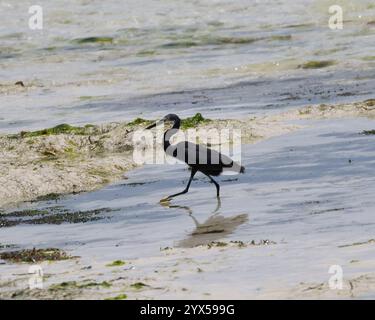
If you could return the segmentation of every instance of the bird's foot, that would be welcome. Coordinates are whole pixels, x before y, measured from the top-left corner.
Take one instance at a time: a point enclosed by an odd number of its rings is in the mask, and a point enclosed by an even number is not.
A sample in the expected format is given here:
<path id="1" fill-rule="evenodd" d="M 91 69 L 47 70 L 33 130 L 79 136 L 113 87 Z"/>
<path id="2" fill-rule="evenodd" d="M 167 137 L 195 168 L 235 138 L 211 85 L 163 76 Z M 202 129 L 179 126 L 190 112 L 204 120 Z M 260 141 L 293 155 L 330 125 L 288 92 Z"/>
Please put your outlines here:
<path id="1" fill-rule="evenodd" d="M 166 198 L 162 198 L 159 202 L 160 204 L 164 206 L 168 206 L 170 203 L 171 197 L 164 197 Z"/>

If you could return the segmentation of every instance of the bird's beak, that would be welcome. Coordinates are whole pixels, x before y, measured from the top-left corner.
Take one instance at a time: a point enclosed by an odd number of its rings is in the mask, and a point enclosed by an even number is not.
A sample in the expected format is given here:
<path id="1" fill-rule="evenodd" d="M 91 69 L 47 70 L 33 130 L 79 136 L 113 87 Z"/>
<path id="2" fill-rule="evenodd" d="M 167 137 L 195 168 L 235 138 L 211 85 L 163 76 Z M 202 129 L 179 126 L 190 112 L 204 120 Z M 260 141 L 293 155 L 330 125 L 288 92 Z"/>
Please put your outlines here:
<path id="1" fill-rule="evenodd" d="M 164 119 L 160 119 L 162 120 L 159 120 L 152 124 L 145 128 L 147 129 L 151 129 L 163 123 L 164 121 Z"/>
<path id="2" fill-rule="evenodd" d="M 147 129 L 151 129 L 155 127 L 156 127 L 157 123 L 156 122 L 152 124 L 145 128 Z"/>

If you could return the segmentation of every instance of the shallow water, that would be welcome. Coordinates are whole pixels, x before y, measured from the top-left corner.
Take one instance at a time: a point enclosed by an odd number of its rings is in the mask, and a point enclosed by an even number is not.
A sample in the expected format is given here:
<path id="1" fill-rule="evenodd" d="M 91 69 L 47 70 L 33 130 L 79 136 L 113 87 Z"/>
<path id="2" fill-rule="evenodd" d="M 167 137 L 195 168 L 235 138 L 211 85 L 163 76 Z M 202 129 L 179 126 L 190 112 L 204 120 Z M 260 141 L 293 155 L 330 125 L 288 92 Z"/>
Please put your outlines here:
<path id="1" fill-rule="evenodd" d="M 212 117 L 236 117 L 312 103 L 360 100 L 371 96 L 374 85 L 374 25 L 375 7 L 372 1 L 335 1 L 344 8 L 344 30 L 334 32 L 328 28 L 328 9 L 330 2 L 325 0 L 273 1 L 243 1 L 200 0 L 187 2 L 175 1 L 131 0 L 126 2 L 93 0 L 39 1 L 44 10 L 44 30 L 38 31 L 28 30 L 28 1 L 1 1 L 0 56 L 0 131 L 9 132 L 46 127 L 65 122 L 76 124 L 126 120 L 138 116 L 154 118 L 172 110 L 186 116 L 198 111 Z M 319 69 L 304 69 L 299 66 L 314 60 L 333 61 L 333 65 Z M 11 85 L 17 81 L 23 81 L 26 86 L 25 90 Z M 228 87 L 228 89 L 209 90 Z"/>
<path id="2" fill-rule="evenodd" d="M 315 121 L 312 126 L 300 131 L 243 147 L 243 162 L 247 170 L 243 176 L 220 176 L 222 194 L 220 207 L 215 197 L 215 187 L 198 174 L 188 194 L 172 201 L 169 207 L 161 206 L 158 201 L 163 197 L 183 188 L 189 174 L 184 166 L 150 165 L 133 171 L 121 182 L 98 191 L 63 197 L 63 199 L 24 205 L 16 209 L 44 209 L 57 206 L 74 211 L 81 211 L 108 208 L 114 209 L 100 214 L 103 219 L 84 223 L 54 225 L 50 224 L 30 225 L 24 224 L 0 229 L 2 244 L 14 244 L 21 248 L 42 247 L 58 247 L 85 260 L 105 263 L 118 259 L 126 260 L 156 256 L 160 255 L 160 247 L 189 247 L 214 241 L 231 240 L 250 241 L 271 240 L 277 244 L 246 251 L 232 251 L 230 261 L 223 262 L 226 267 L 218 267 L 219 272 L 205 274 L 206 288 L 215 288 L 221 273 L 225 272 L 225 278 L 232 287 L 238 285 L 238 292 L 248 293 L 275 280 L 289 286 L 297 281 L 327 281 L 329 265 L 338 264 L 344 267 L 346 274 L 373 270 L 371 264 L 354 268 L 350 261 L 371 259 L 371 245 L 344 247 L 357 242 L 365 242 L 373 238 L 375 200 L 373 172 L 375 155 L 374 136 L 366 136 L 358 133 L 373 128 L 373 121 L 358 119 L 333 121 Z M 199 287 L 196 276 L 185 279 L 189 285 Z"/>

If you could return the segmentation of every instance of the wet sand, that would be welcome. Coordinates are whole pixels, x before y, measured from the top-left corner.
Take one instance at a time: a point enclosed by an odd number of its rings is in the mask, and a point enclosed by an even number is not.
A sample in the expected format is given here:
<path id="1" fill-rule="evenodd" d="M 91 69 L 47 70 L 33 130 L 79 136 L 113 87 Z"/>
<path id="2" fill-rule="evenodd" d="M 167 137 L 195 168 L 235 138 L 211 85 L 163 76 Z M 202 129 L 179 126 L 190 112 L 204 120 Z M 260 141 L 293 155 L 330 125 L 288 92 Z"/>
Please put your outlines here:
<path id="1" fill-rule="evenodd" d="M 136 130 L 144 128 L 145 124 L 130 125 L 126 123 L 113 123 L 108 125 L 83 127 L 85 131 L 83 136 L 71 133 L 37 136 L 29 136 L 24 132 L 18 135 L 6 135 L 0 138 L 0 144 L 2 156 L 0 163 L 0 206 L 7 206 L 24 201 L 30 201 L 44 196 L 93 190 L 120 179 L 126 171 L 136 166 L 133 160 L 133 134 Z M 242 143 L 252 143 L 299 129 L 301 126 L 290 122 L 303 119 L 330 119 L 348 117 L 368 117 L 373 118 L 375 113 L 375 104 L 373 99 L 358 103 L 310 106 L 273 115 L 255 117 L 242 120 L 216 120 L 198 125 L 197 129 L 212 129 L 233 128 L 241 131 L 242 137 Z"/>
<path id="2" fill-rule="evenodd" d="M 374 130 L 372 101 L 344 106 L 307 108 L 273 116 L 274 122 L 268 117 L 264 119 L 264 133 L 269 127 L 280 129 L 278 125 L 287 121 L 284 129 L 262 140 L 259 133 L 255 144 L 244 143 L 242 150 L 243 162 L 247 170 L 243 176 L 221 176 L 222 193 L 221 204 L 217 203 L 213 186 L 203 177 L 197 176 L 188 194 L 161 206 L 158 201 L 164 196 L 182 188 L 189 175 L 184 166 L 150 165 L 128 172 L 127 178 L 93 192 L 64 196 L 57 199 L 24 204 L 5 210 L 14 220 L 21 219 L 15 225 L 1 228 L 1 244 L 14 246 L 0 251 L 54 247 L 62 249 L 75 258 L 58 262 L 41 262 L 45 276 L 43 290 L 28 290 L 28 264 L 5 263 L 1 265 L 0 294 L 1 298 L 88 299 L 126 298 L 131 299 L 168 299 L 273 298 L 374 298 L 375 283 L 373 250 L 374 200 L 373 173 L 375 154 L 374 135 L 364 135 L 363 130 Z M 57 210 L 66 210 L 65 214 L 81 212 L 83 216 L 96 210 L 95 219 L 87 221 L 71 221 L 39 220 L 43 214 L 32 211 L 45 210 L 47 216 Z M 333 265 L 340 265 L 343 270 L 344 290 L 332 290 L 328 288 L 329 268 Z M 14 214 L 15 210 L 20 211 L 29 210 L 33 215 Z M 262 119 L 255 119 L 253 123 L 260 124 Z"/>

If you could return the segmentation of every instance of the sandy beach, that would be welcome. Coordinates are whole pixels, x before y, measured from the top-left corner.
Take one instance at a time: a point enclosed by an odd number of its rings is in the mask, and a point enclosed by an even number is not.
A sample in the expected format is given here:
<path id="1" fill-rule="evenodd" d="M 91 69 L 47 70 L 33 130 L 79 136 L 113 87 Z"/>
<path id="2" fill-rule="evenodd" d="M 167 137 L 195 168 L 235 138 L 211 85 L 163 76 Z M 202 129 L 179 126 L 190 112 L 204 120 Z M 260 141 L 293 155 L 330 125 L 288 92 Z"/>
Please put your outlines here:
<path id="1" fill-rule="evenodd" d="M 133 133 L 137 130 L 142 130 L 151 120 L 140 119 L 139 124 L 127 123 L 114 123 L 98 126 L 89 126 L 83 127 L 83 132 L 77 132 L 77 127 L 68 127 L 68 132 L 60 132 L 56 134 L 48 134 L 37 132 L 22 132 L 17 135 L 7 135 L 0 138 L 0 144 L 2 152 L 0 183 L 0 205 L 4 206 L 14 204 L 23 201 L 31 201 L 39 198 L 57 194 L 72 193 L 93 190 L 120 179 L 125 172 L 137 166 L 133 158 Z M 256 117 L 245 120 L 216 120 L 205 123 L 197 123 L 194 129 L 213 129 L 234 128 L 241 131 L 241 143 L 253 143 L 300 129 L 303 126 L 290 123 L 296 120 L 330 119 L 354 117 L 363 117 L 374 118 L 375 112 L 375 100 L 367 100 L 359 103 L 336 105 L 327 105 L 311 106 L 270 116 Z"/>

